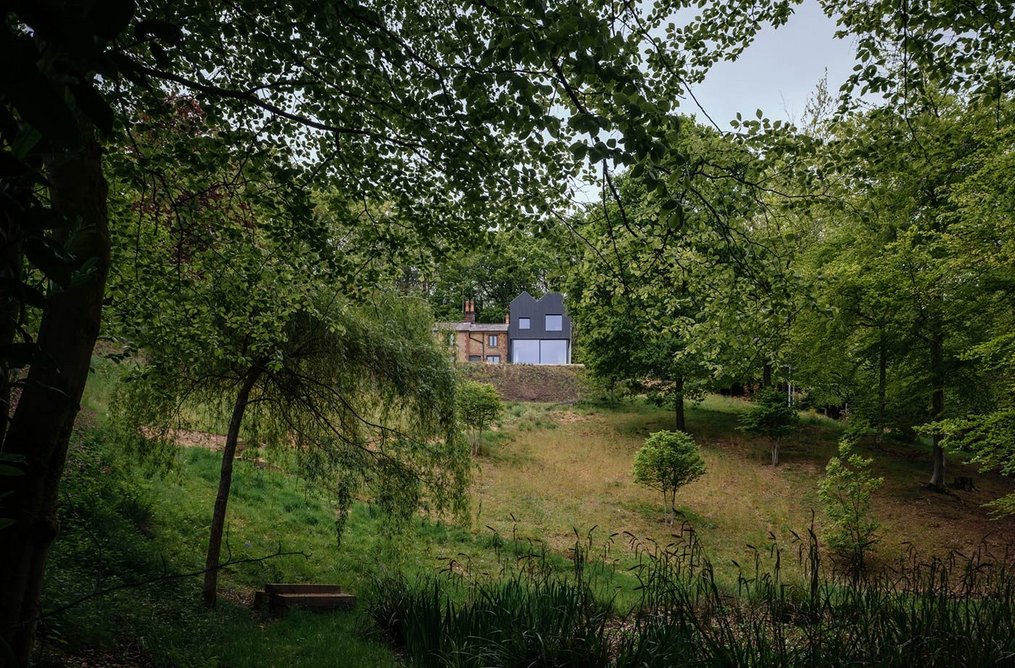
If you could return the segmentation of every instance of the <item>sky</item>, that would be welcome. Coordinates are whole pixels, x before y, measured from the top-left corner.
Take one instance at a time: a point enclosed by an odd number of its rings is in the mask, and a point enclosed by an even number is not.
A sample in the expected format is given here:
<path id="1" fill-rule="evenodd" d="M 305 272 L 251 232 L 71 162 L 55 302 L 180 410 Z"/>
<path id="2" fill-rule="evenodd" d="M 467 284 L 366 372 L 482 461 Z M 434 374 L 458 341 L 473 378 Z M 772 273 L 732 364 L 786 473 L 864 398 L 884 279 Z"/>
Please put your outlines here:
<path id="1" fill-rule="evenodd" d="M 855 47 L 851 39 L 842 40 L 834 38 L 835 22 L 824 15 L 816 1 L 809 0 L 796 8 L 787 24 L 777 29 L 767 25 L 736 61 L 718 63 L 709 72 L 706 81 L 692 89 L 702 106 L 722 129 L 729 129 L 729 121 L 735 118 L 738 111 L 746 117 L 753 117 L 755 110 L 761 109 L 768 118 L 795 121 L 800 119 L 808 99 L 827 69 L 829 89 L 834 93 L 850 74 L 853 68 Z M 690 99 L 682 104 L 682 111 L 687 113 L 698 112 Z M 700 121 L 706 120 L 696 113 Z"/>
<path id="2" fill-rule="evenodd" d="M 731 130 L 730 122 L 739 111 L 745 118 L 753 118 L 756 110 L 760 108 L 768 119 L 799 122 L 808 100 L 827 71 L 828 88 L 834 94 L 850 74 L 855 63 L 855 44 L 852 38 L 835 39 L 835 22 L 824 14 L 815 0 L 806 0 L 793 8 L 794 12 L 786 24 L 777 29 L 766 25 L 735 62 L 718 62 L 709 72 L 704 82 L 691 88 L 698 102 L 720 129 Z M 575 200 L 579 202 L 595 202 L 601 197 L 600 183 L 576 184 Z M 697 116 L 700 122 L 709 123 L 689 96 L 681 102 L 680 112 Z"/>

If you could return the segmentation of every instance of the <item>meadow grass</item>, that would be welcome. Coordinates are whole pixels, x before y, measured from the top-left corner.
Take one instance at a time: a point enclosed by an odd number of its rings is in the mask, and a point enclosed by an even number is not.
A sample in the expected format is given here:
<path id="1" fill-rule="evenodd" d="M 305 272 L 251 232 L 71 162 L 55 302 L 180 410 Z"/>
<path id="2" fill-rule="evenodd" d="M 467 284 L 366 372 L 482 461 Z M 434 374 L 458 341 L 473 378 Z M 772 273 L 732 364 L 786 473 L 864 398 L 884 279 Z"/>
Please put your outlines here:
<path id="1" fill-rule="evenodd" d="M 737 416 L 747 406 L 741 400 L 709 395 L 688 409 L 689 429 L 701 446 L 709 473 L 677 493 L 682 517 L 670 527 L 658 495 L 634 484 L 631 469 L 634 454 L 649 432 L 672 428 L 672 412 L 632 399 L 611 408 L 524 403 L 509 404 L 501 422 L 485 434 L 473 473 L 471 519 L 466 527 L 419 516 L 403 534 L 394 534 L 366 499 L 354 505 L 340 546 L 335 535 L 335 509 L 330 500 L 290 473 L 243 458 L 236 465 L 227 521 L 227 555 L 256 558 L 280 549 L 301 554 L 224 568 L 219 606 L 211 612 L 200 607 L 197 578 L 180 579 L 99 596 L 46 620 L 41 633 L 44 663 L 92 651 L 130 655 L 135 652 L 158 665 L 229 666 L 335 665 L 384 666 L 399 662 L 385 638 L 377 635 L 365 611 L 374 609 L 378 581 L 412 582 L 440 571 L 467 573 L 477 581 L 502 582 L 536 554 L 556 574 L 569 572 L 577 539 L 591 534 L 596 553 L 585 570 L 604 581 L 616 609 L 630 609 L 641 597 L 641 582 L 631 569 L 640 558 L 631 545 L 668 546 L 683 527 L 693 527 L 696 540 L 715 568 L 715 581 L 731 593 L 737 588 L 741 565 L 771 566 L 775 541 L 787 548 L 811 524 L 819 476 L 836 447 L 840 425 L 812 415 L 783 448 L 783 463 L 775 469 L 767 464 L 768 443 L 737 431 Z M 202 567 L 221 454 L 201 448 L 180 448 L 168 473 L 158 474 L 130 462 L 113 447 L 103 426 L 116 370 L 100 359 L 83 401 L 86 424 L 71 451 L 61 499 L 63 529 L 53 549 L 43 606 L 51 610 L 97 589 Z M 972 551 L 990 530 L 987 546 L 1001 546 L 1015 531 L 1012 521 L 990 522 L 980 504 L 1009 489 L 1011 484 L 992 476 L 976 476 L 980 491 L 954 496 L 931 493 L 922 486 L 930 465 L 925 449 L 895 443 L 867 450 L 888 482 L 875 499 L 875 510 L 886 524 L 879 556 L 886 563 L 908 550 L 930 555 L 954 550 Z M 362 597 L 358 610 L 324 615 L 295 613 L 273 620 L 250 611 L 253 591 L 269 581 L 333 582 Z M 954 474 L 970 474 L 970 470 L 952 461 Z"/>

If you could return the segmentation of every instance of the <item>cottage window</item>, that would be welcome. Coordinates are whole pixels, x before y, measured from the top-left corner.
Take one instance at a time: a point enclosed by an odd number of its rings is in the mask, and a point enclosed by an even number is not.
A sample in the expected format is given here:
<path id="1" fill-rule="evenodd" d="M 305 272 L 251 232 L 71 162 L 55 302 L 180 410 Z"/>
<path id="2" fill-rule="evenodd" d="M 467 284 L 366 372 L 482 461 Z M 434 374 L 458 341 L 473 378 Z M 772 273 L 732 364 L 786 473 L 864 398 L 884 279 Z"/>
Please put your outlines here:
<path id="1" fill-rule="evenodd" d="M 545 315 L 545 331 L 562 331 L 562 315 Z"/>
<path id="2" fill-rule="evenodd" d="M 523 317 L 518 319 L 518 326 L 520 330 L 526 330 L 530 329 L 531 325 L 530 318 Z"/>
<path id="3" fill-rule="evenodd" d="M 482 361 L 482 356 L 480 355 L 469 355 L 468 357 L 468 361 L 471 362 L 478 362 Z"/>
<path id="4" fill-rule="evenodd" d="M 499 355 L 488 355 L 486 359 L 487 359 L 487 363 L 494 364 L 500 364 L 501 359 Z"/>
<path id="5" fill-rule="evenodd" d="M 491 347 L 497 347 L 498 343 L 498 336 L 496 335 L 490 335 L 488 338 L 488 345 Z"/>

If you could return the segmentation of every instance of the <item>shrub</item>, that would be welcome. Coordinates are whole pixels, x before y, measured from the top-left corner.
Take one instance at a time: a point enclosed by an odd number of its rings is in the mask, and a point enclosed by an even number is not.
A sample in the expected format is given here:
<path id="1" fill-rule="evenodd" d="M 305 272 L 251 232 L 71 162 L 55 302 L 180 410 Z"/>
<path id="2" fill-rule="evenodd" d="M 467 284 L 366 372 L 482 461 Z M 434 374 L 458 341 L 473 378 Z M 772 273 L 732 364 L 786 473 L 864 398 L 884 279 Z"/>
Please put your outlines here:
<path id="1" fill-rule="evenodd" d="M 780 448 L 785 437 L 791 433 L 799 422 L 799 418 L 795 408 L 789 405 L 783 393 L 771 388 L 760 391 L 756 400 L 739 418 L 740 429 L 752 434 L 768 438 L 771 444 L 771 461 L 773 466 L 778 465 Z"/>
<path id="2" fill-rule="evenodd" d="M 818 495 L 831 522 L 831 529 L 826 538 L 829 547 L 845 561 L 849 573 L 855 578 L 863 572 L 865 557 L 877 542 L 880 524 L 871 514 L 871 496 L 883 484 L 883 478 L 873 476 L 870 469 L 874 459 L 860 456 L 853 450 L 855 439 L 847 436 L 840 441 L 838 457 L 833 457 L 826 466 L 826 473 L 819 483 Z"/>
<path id="3" fill-rule="evenodd" d="M 473 443 L 473 454 L 477 454 L 484 430 L 487 425 L 498 418 L 503 413 L 503 405 L 500 397 L 495 388 L 492 384 L 465 380 L 459 384 L 457 396 L 459 419 L 474 432 Z"/>
<path id="4" fill-rule="evenodd" d="M 669 504 L 671 523 L 675 509 L 675 494 L 678 489 L 703 475 L 706 469 L 698 448 L 690 435 L 679 431 L 659 431 L 650 435 L 635 456 L 634 467 L 634 478 L 638 483 L 662 492 L 665 503 Z"/>

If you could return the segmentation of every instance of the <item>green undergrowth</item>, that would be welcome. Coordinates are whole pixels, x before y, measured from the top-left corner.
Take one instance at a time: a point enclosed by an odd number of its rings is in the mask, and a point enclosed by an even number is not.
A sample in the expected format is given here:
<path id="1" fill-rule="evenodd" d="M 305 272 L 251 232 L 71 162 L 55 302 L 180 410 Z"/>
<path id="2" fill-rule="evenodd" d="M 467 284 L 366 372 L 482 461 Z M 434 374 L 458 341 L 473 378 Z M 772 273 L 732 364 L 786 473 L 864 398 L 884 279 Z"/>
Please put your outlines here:
<path id="1" fill-rule="evenodd" d="M 608 666 L 616 668 L 686 665 L 779 667 L 812 666 L 1009 666 L 1015 659 L 1015 572 L 986 555 L 951 555 L 948 559 L 902 561 L 891 573 L 853 580 L 827 568 L 812 530 L 799 544 L 799 558 L 794 561 L 791 547 L 769 546 L 776 560 L 765 566 L 761 557 L 740 567 L 734 591 L 720 582 L 694 531 L 684 531 L 669 546 L 637 543 L 638 562 L 627 569 L 640 583 L 634 601 L 622 601 L 613 576 L 616 568 L 597 558 L 593 541 L 577 540 L 571 552 L 571 570 L 565 573 L 543 553 L 532 553 L 502 578 L 481 578 L 465 569 L 450 568 L 413 579 L 402 576 L 375 579 L 368 611 L 373 620 L 413 666 L 465 668 L 491 666 Z M 795 585 L 784 577 L 795 568 L 802 576 Z"/>
<path id="2" fill-rule="evenodd" d="M 328 614 L 292 613 L 279 620 L 264 618 L 251 612 L 252 591 L 270 581 L 332 581 L 355 593 L 377 572 L 378 554 L 391 554 L 382 561 L 394 565 L 409 558 L 386 543 L 380 519 L 363 506 L 355 507 L 347 540 L 337 549 L 333 509 L 327 500 L 314 495 L 296 478 L 237 461 L 231 499 L 226 560 L 256 559 L 282 551 L 296 554 L 224 567 L 218 607 L 208 611 L 199 604 L 199 578 L 184 574 L 201 571 L 220 454 L 197 449 L 181 451 L 178 465 L 165 476 L 151 474 L 126 462 L 108 442 L 105 431 L 95 430 L 77 436 L 71 450 L 61 498 L 61 532 L 51 552 L 43 601 L 44 611 L 71 608 L 45 617 L 40 630 L 41 665 L 63 665 L 67 656 L 86 651 L 133 657 L 159 665 L 214 666 L 334 665 L 335 655 L 347 657 L 350 665 L 381 666 L 395 663 L 388 647 L 364 635 L 364 619 L 359 612 Z"/>
<path id="3" fill-rule="evenodd" d="M 695 657 L 688 665 L 798 665 L 801 656 L 830 661 L 851 634 L 869 633 L 865 627 L 774 626 L 754 623 L 776 613 L 797 619 L 810 595 L 807 533 L 789 531 L 807 526 L 817 478 L 840 435 L 840 426 L 812 415 L 785 446 L 785 466 L 766 466 L 767 445 L 736 429 L 744 401 L 710 395 L 687 409 L 688 426 L 708 460 L 709 473 L 677 496 L 681 512 L 674 526 L 664 524 L 661 504 L 629 479 L 633 454 L 650 432 L 672 428 L 673 412 L 634 398 L 611 406 L 510 403 L 497 425 L 485 431 L 473 472 L 474 486 L 468 527 L 418 517 L 398 534 L 365 498 L 354 504 L 339 545 L 334 503 L 298 477 L 298 467 L 276 449 L 253 447 L 241 453 L 234 470 L 223 559 L 252 560 L 223 568 L 218 608 L 208 611 L 199 604 L 200 577 L 182 575 L 201 572 L 221 453 L 197 447 L 175 448 L 169 469 L 154 470 L 127 457 L 113 441 L 105 415 L 117 368 L 99 359 L 83 404 L 97 419 L 84 420 L 71 449 L 61 493 L 61 531 L 51 553 L 44 596 L 46 614 L 40 632 L 42 665 L 64 665 L 86 655 L 101 666 L 105 657 L 128 657 L 128 664 L 179 666 L 333 666 L 388 666 L 404 661 L 418 665 L 661 665 L 652 657 Z M 1009 641 L 993 608 L 981 627 L 953 618 L 973 608 L 937 607 L 926 596 L 909 609 L 896 594 L 886 594 L 892 618 L 882 616 L 870 598 L 834 608 L 850 591 L 839 584 L 822 589 L 826 615 L 868 617 L 893 630 L 863 660 L 910 666 L 887 651 L 888 642 L 912 643 L 906 633 L 943 633 L 924 613 L 928 610 L 991 645 L 980 653 L 955 638 L 956 649 L 982 659 Z M 693 610 L 736 600 L 729 627 L 714 616 L 659 617 L 650 612 L 687 603 L 663 598 L 646 608 L 647 584 L 650 572 L 665 581 L 649 555 L 686 554 L 691 535 L 699 567 L 707 551 L 710 575 L 696 580 Z M 271 581 L 336 583 L 361 598 L 355 611 L 270 618 L 251 612 L 252 592 Z M 915 514 L 913 498 L 926 492 L 916 484 L 885 493 L 879 501 L 896 514 L 895 526 L 924 537 L 920 548 L 939 546 L 953 531 Z M 921 460 L 887 453 L 877 455 L 878 466 L 922 481 Z M 731 639 L 694 630 L 697 622 L 731 635 L 737 655 L 714 650 Z M 753 583 L 772 582 L 777 568 L 782 599 L 774 606 L 773 591 Z M 829 642 L 812 645 L 801 655 L 801 639 L 818 634 Z M 927 645 L 921 648 L 955 657 L 950 649 Z M 477 633 L 499 639 L 491 645 L 476 641 Z M 674 620 L 685 625 L 676 637 L 668 630 Z M 975 518 L 977 506 L 967 503 L 962 512 Z"/>

